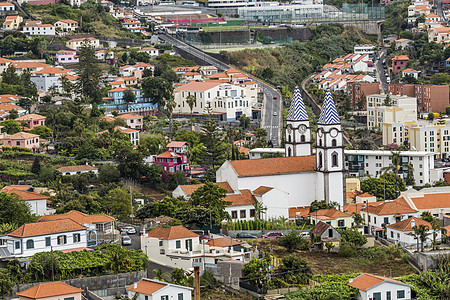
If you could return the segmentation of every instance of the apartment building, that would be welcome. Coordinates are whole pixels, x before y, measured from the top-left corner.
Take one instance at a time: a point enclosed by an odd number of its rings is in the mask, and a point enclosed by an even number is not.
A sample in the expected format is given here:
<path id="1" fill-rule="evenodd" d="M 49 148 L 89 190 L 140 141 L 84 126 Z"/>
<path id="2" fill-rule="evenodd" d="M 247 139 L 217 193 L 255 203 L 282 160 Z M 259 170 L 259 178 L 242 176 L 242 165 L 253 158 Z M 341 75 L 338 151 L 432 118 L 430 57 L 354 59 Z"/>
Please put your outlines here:
<path id="1" fill-rule="evenodd" d="M 442 125 L 438 124 L 419 124 L 417 123 L 409 128 L 409 141 L 411 149 L 415 149 L 419 151 L 429 151 L 435 153 L 437 157 L 445 158 L 449 157 L 450 149 L 450 124 L 447 123 Z"/>
<path id="2" fill-rule="evenodd" d="M 445 107 L 449 105 L 449 85 L 431 85 L 409 84 L 388 84 L 388 91 L 390 94 L 403 96 L 404 95 L 417 98 L 417 102 L 418 106 L 417 108 L 419 112 L 429 112 L 440 113 L 445 111 Z"/>
<path id="3" fill-rule="evenodd" d="M 431 42 L 442 43 L 446 43 L 450 38 L 450 27 L 433 27 L 435 28 L 431 28 L 428 32 L 428 41 Z"/>
<path id="4" fill-rule="evenodd" d="M 209 107 L 215 113 L 225 113 L 228 121 L 238 120 L 242 113 L 252 118 L 252 105 L 257 102 L 257 89 L 252 87 L 245 87 L 216 80 L 202 82 L 193 82 L 177 87 L 174 91 L 175 101 L 178 106 L 174 109 L 174 113 L 191 113 L 190 107 L 186 101 L 188 96 L 193 95 L 196 100 L 193 107 L 192 112 L 198 114 L 204 114 Z"/>
<path id="5" fill-rule="evenodd" d="M 374 94 L 367 96 L 367 127 L 370 129 L 376 127 L 383 128 L 383 123 L 390 123 L 409 122 L 417 120 L 417 109 L 416 98 L 404 96 L 389 95 L 391 104 L 389 107 L 385 105 L 387 94 Z"/>
<path id="6" fill-rule="evenodd" d="M 382 174 L 382 169 L 391 165 L 393 155 L 391 151 L 383 150 L 345 150 L 344 152 L 346 160 L 346 170 L 349 175 L 359 177 L 368 176 L 376 177 Z M 411 164 L 414 169 L 415 184 L 421 186 L 428 183 L 432 183 L 431 177 L 431 173 L 434 168 L 434 152 L 418 151 L 400 151 L 401 164 Z M 409 170 L 405 167 L 401 167 L 398 174 L 405 179 Z"/>
<path id="7" fill-rule="evenodd" d="M 354 47 L 354 51 L 352 51 L 356 54 L 366 54 L 373 55 L 375 50 L 375 49 L 374 45 L 369 44 L 366 44 L 362 45 L 355 45 Z"/>
<path id="8" fill-rule="evenodd" d="M 406 55 L 398 55 L 400 56 L 395 56 L 392 60 L 392 69 L 394 73 L 397 73 L 401 70 L 406 67 L 406 63 L 409 61 L 409 57 Z"/>
<path id="9" fill-rule="evenodd" d="M 55 26 L 51 24 L 42 24 L 41 21 L 27 21 L 25 25 L 23 27 L 22 32 L 28 35 L 32 36 L 36 35 L 45 36 L 54 36 L 55 34 Z"/>
<path id="10" fill-rule="evenodd" d="M 6 30 L 16 30 L 18 29 L 20 24 L 23 22 L 23 18 L 22 17 L 18 15 L 13 15 L 15 16 L 7 16 L 5 21 L 3 24 L 3 29 Z"/>
<path id="11" fill-rule="evenodd" d="M 347 85 L 347 93 L 351 98 L 352 102 L 352 106 L 355 107 L 357 106 L 357 103 L 363 94 L 367 97 L 367 95 L 377 94 L 380 91 L 378 82 L 348 82 Z M 363 109 L 366 109 L 366 104 L 368 103 L 365 103 L 365 105 Z"/>

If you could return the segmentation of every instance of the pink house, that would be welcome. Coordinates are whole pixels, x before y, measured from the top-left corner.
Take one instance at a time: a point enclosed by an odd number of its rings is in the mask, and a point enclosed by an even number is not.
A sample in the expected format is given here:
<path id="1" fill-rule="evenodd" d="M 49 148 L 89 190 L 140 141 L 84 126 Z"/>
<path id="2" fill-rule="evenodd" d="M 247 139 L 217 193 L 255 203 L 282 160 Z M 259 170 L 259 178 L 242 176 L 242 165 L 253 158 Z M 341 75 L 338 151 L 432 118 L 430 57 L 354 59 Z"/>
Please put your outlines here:
<path id="1" fill-rule="evenodd" d="M 406 55 L 401 55 L 397 56 L 396 55 L 393 59 L 392 57 L 392 64 L 393 72 L 396 73 L 405 68 L 408 61 L 409 61 L 409 57 Z"/>
<path id="2" fill-rule="evenodd" d="M 156 156 L 155 160 L 155 164 L 158 164 L 162 166 L 164 171 L 167 172 L 174 173 L 178 171 L 182 171 L 187 174 L 190 168 L 187 155 L 188 145 L 186 142 L 178 141 L 174 141 L 169 143 L 166 147 L 167 147 L 168 151 Z"/>
<path id="3" fill-rule="evenodd" d="M 37 299 L 54 300 L 68 299 L 73 300 L 82 300 L 81 292 L 84 290 L 69 285 L 65 283 L 59 281 L 57 282 L 50 282 L 39 284 L 33 287 L 23 291 L 17 293 L 19 300 L 35 300 Z"/>
<path id="4" fill-rule="evenodd" d="M 129 128 L 136 129 L 141 129 L 143 126 L 143 118 L 144 117 L 131 114 L 123 114 L 118 116 L 115 118 L 120 118 L 125 120 L 126 124 Z"/>
<path id="5" fill-rule="evenodd" d="M 20 125 L 22 120 L 28 123 L 27 128 L 24 129 L 26 130 L 30 130 L 37 126 L 45 126 L 45 121 L 46 117 L 36 114 L 29 114 L 22 116 L 15 119 Z"/>
<path id="6" fill-rule="evenodd" d="M 76 51 L 66 50 L 61 50 L 56 53 L 56 61 L 59 63 L 66 64 L 77 63 L 79 62 L 79 58 L 76 55 Z"/>
<path id="7" fill-rule="evenodd" d="M 27 133 L 25 132 L 19 132 L 12 135 L 6 135 L 3 139 L 3 147 L 18 147 L 30 149 L 34 149 L 39 148 L 39 135 Z"/>

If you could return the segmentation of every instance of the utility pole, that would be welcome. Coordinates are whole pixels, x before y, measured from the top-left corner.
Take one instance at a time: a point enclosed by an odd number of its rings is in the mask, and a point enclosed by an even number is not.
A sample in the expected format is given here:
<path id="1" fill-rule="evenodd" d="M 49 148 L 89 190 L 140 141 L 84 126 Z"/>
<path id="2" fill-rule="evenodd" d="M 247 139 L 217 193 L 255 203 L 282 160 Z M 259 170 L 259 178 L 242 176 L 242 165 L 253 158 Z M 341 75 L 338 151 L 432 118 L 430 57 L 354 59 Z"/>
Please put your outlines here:
<path id="1" fill-rule="evenodd" d="M 194 300 L 200 300 L 200 273 L 199 266 L 195 266 L 194 269 Z"/>

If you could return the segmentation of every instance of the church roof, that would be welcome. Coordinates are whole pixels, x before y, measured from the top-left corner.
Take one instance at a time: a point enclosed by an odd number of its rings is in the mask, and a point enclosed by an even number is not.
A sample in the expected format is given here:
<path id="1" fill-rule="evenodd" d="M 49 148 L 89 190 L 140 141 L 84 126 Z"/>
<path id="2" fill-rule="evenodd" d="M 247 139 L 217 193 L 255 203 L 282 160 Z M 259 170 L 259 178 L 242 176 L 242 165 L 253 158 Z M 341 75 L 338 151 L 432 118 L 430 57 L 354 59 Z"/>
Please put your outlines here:
<path id="1" fill-rule="evenodd" d="M 297 86 L 294 91 L 292 99 L 290 108 L 287 119 L 290 120 L 301 121 L 308 120 L 308 116 L 305 107 L 301 94 L 299 87 Z"/>
<path id="2" fill-rule="evenodd" d="M 290 157 L 270 158 L 264 159 L 244 160 L 228 161 L 239 177 L 263 176 L 285 174 L 316 171 L 316 158 L 314 154 L 310 156 Z"/>
<path id="3" fill-rule="evenodd" d="M 332 98 L 331 93 L 329 90 L 327 90 L 320 114 L 318 122 L 320 124 L 340 124 L 339 116 L 338 115 L 334 102 Z"/>

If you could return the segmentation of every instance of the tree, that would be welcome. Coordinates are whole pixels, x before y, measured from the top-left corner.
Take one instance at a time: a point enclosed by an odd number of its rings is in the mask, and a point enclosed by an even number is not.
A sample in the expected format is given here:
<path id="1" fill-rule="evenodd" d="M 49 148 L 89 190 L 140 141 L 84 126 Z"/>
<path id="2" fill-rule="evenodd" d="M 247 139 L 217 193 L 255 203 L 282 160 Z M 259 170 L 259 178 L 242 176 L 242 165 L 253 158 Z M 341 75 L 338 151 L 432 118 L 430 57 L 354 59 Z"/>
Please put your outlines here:
<path id="1" fill-rule="evenodd" d="M 127 191 L 120 187 L 118 187 L 109 191 L 107 195 L 108 203 L 110 204 L 109 208 L 112 208 L 111 212 L 119 217 L 119 219 L 128 219 L 131 213 L 131 204 L 130 195 Z"/>
<path id="2" fill-rule="evenodd" d="M 262 214 L 266 213 L 267 209 L 262 202 L 256 201 L 255 202 L 253 205 L 253 206 L 255 210 L 255 219 L 262 219 Z"/>
<path id="3" fill-rule="evenodd" d="M 389 171 L 393 173 L 394 173 L 395 176 L 396 190 L 395 196 L 397 199 L 398 195 L 398 181 L 403 181 L 399 176 L 399 170 L 402 168 L 407 168 L 407 170 L 411 170 L 413 173 L 413 169 L 412 164 L 410 164 L 402 163 L 401 157 L 399 151 L 393 151 L 392 153 L 391 151 L 392 157 L 392 161 L 391 165 L 383 168 L 381 170 L 384 174 Z"/>
<path id="4" fill-rule="evenodd" d="M 227 155 L 227 146 L 219 137 L 216 121 L 210 117 L 205 120 L 202 126 L 203 136 L 202 134 L 202 139 L 204 147 L 204 153 L 201 164 L 207 171 L 206 178 L 208 180 L 215 181 L 215 173 L 219 166 L 225 162 Z"/>
<path id="5" fill-rule="evenodd" d="M 259 258 L 254 257 L 246 264 L 242 270 L 243 278 L 246 279 L 247 283 L 261 290 L 268 289 L 271 278 L 269 275 L 274 271 L 269 267 L 270 263 L 270 258 L 267 256 L 262 259 L 257 259 Z"/>
<path id="6" fill-rule="evenodd" d="M 430 114 L 429 112 L 427 118 L 429 121 L 433 121 L 434 119 L 434 113 L 430 112 Z"/>
<path id="7" fill-rule="evenodd" d="M 442 226 L 441 221 L 435 218 L 432 218 L 434 219 L 430 222 L 431 226 L 432 231 L 433 229 L 432 235 L 433 241 L 432 246 L 433 244 L 433 250 L 437 249 L 436 248 L 437 243 L 436 242 L 436 238 L 438 233 L 441 229 Z"/>
<path id="8" fill-rule="evenodd" d="M 342 241 L 350 243 L 354 245 L 358 248 L 362 246 L 367 243 L 367 238 L 362 234 L 355 228 L 351 228 L 353 229 L 342 229 L 338 231 L 342 234 L 341 235 Z"/>
<path id="9" fill-rule="evenodd" d="M 305 260 L 301 258 L 294 254 L 290 254 L 282 259 L 281 264 L 278 269 L 278 272 L 283 274 L 281 276 L 286 283 L 291 284 L 308 284 L 310 279 L 312 278 L 312 271 Z"/>
<path id="10" fill-rule="evenodd" d="M 100 182 L 105 183 L 107 183 L 116 182 L 120 180 L 120 173 L 118 169 L 114 165 L 107 163 L 109 164 L 102 165 L 100 166 L 98 171 L 99 173 L 98 177 Z"/>
<path id="11" fill-rule="evenodd" d="M 97 103 L 92 103 L 92 108 L 90 113 L 90 117 L 93 118 L 97 118 L 103 115 L 99 108 L 98 107 Z"/>
<path id="12" fill-rule="evenodd" d="M 18 122 L 14 120 L 6 120 L 2 122 L 0 122 L 0 125 L 3 126 L 2 131 L 2 132 L 6 132 L 6 133 L 11 135 L 21 131 L 21 130 L 20 126 Z"/>
<path id="13" fill-rule="evenodd" d="M 40 161 L 38 157 L 35 157 L 35 158 L 32 165 L 31 170 L 32 173 L 36 175 L 38 175 L 40 172 L 41 168 Z"/>
<path id="14" fill-rule="evenodd" d="M 420 224 L 417 229 L 418 235 L 419 233 L 418 237 L 421 242 L 421 252 L 425 251 L 424 250 L 424 243 L 425 243 L 427 239 L 430 234 L 429 232 L 428 234 L 429 227 L 422 224 Z M 414 230 L 415 233 L 415 228 L 413 228 L 418 226 L 414 226 L 412 229 Z"/>
<path id="15" fill-rule="evenodd" d="M 166 143 L 164 138 L 159 136 L 150 136 L 140 140 L 140 143 L 138 147 L 139 151 L 141 151 L 145 156 L 161 154 L 166 149 L 165 147 Z M 178 140 L 179 139 L 174 138 L 174 140 Z"/>
<path id="16" fill-rule="evenodd" d="M 168 98 L 166 98 L 166 106 L 165 104 L 169 117 L 169 131 L 171 136 L 173 136 L 173 111 L 175 108 L 177 104 L 176 103 L 172 96 Z"/>
<path id="17" fill-rule="evenodd" d="M 188 284 L 188 278 L 185 273 L 184 269 L 180 268 L 176 268 L 171 272 L 170 279 L 170 283 L 178 285 L 187 286 Z"/>
<path id="18" fill-rule="evenodd" d="M 385 98 L 384 103 L 385 106 L 391 106 L 393 105 L 392 100 L 389 93 L 388 93 Z"/>
<path id="19" fill-rule="evenodd" d="M 436 73 L 431 76 L 430 80 L 432 84 L 437 85 L 448 84 L 450 81 L 450 75 L 445 73 Z"/>
<path id="20" fill-rule="evenodd" d="M 110 270 L 114 271 L 114 274 L 118 274 L 121 271 L 130 271 L 133 264 L 133 260 L 130 257 L 129 252 L 125 249 L 121 248 L 118 244 L 116 247 L 107 248 L 105 252 L 107 261 L 105 265 L 106 268 Z"/>
<path id="21" fill-rule="evenodd" d="M 191 94 L 189 95 L 188 95 L 186 99 L 186 103 L 187 103 L 190 109 L 191 117 L 191 124 L 192 122 L 192 116 L 194 105 L 195 105 L 197 100 L 195 96 L 196 95 Z"/>
<path id="22" fill-rule="evenodd" d="M 128 88 L 124 91 L 122 99 L 125 103 L 135 103 L 136 101 L 136 97 L 132 90 L 129 88 Z"/>
<path id="23" fill-rule="evenodd" d="M 118 152 L 115 159 L 118 164 L 118 169 L 122 177 L 127 178 L 140 180 L 142 176 L 141 174 L 143 170 L 143 157 L 142 153 L 137 150 L 131 149 L 127 147 L 121 149 L 115 150 Z"/>
<path id="24" fill-rule="evenodd" d="M 161 281 L 165 281 L 165 278 L 170 276 L 168 275 L 170 274 L 168 274 L 164 272 L 160 269 L 153 269 L 154 279 Z"/>
<path id="25" fill-rule="evenodd" d="M 432 222 L 434 218 L 430 211 L 424 211 L 421 215 L 421 219 L 430 223 Z"/>
<path id="26" fill-rule="evenodd" d="M 240 124 L 239 126 L 245 130 L 249 128 L 250 124 L 251 121 L 249 117 L 248 118 L 245 114 L 241 114 L 243 115 L 240 115 L 239 120 Z"/>
<path id="27" fill-rule="evenodd" d="M 159 106 L 161 108 L 165 106 L 165 100 L 173 98 L 173 88 L 172 84 L 164 79 L 160 78 L 150 77 L 145 77 L 142 82 L 142 93 L 145 98 L 150 98 L 150 101 L 155 104 L 157 103 Z"/>
<path id="28" fill-rule="evenodd" d="M 367 100 L 365 95 L 363 91 L 361 94 L 361 95 L 356 104 L 357 104 L 357 106 L 360 111 L 363 110 L 366 104 L 366 100 Z"/>
<path id="29" fill-rule="evenodd" d="M 6 223 L 15 224 L 18 226 L 34 221 L 35 217 L 31 214 L 31 210 L 27 202 L 23 201 L 18 195 L 14 194 L 9 194 L 2 192 L 0 194 L 0 224 Z"/>
<path id="30" fill-rule="evenodd" d="M 192 206 L 200 206 L 210 210 L 212 213 L 212 219 L 214 224 L 221 224 L 222 221 L 229 218 L 228 213 L 225 211 L 225 207 L 231 203 L 224 200 L 226 194 L 226 190 L 215 184 L 211 182 L 207 182 L 195 191 L 191 196 L 189 201 Z"/>
<path id="31" fill-rule="evenodd" d="M 20 76 L 17 75 L 16 70 L 16 69 L 13 64 L 9 64 L 7 68 L 2 73 L 2 83 L 4 83 L 10 85 L 20 85 Z"/>
<path id="32" fill-rule="evenodd" d="M 303 250 L 307 250 L 309 247 L 309 243 L 304 239 L 303 238 L 298 231 L 291 231 L 291 232 L 279 238 L 279 245 L 284 247 L 290 252 L 299 249 Z"/>
<path id="33" fill-rule="evenodd" d="M 29 97 L 23 97 L 19 99 L 18 104 L 21 107 L 27 110 L 28 111 L 30 111 L 31 106 L 37 101 L 33 98 Z"/>
<path id="34" fill-rule="evenodd" d="M 10 110 L 8 114 L 8 119 L 15 119 L 19 117 L 17 110 L 13 110 L 15 109 L 11 110 Z"/>
<path id="35" fill-rule="evenodd" d="M 95 57 L 95 49 L 91 46 L 86 39 L 76 53 L 79 58 L 78 69 L 77 73 L 78 77 L 75 86 L 78 93 L 83 97 L 86 102 L 91 102 L 100 103 L 102 97 L 101 96 L 100 82 L 101 70 L 99 67 L 97 59 Z"/>
<path id="36" fill-rule="evenodd" d="M 327 251 L 329 254 L 334 247 L 334 243 L 330 241 L 326 241 L 328 242 L 325 242 L 325 246 L 327 249 Z"/>
<path id="37" fill-rule="evenodd" d="M 395 177 L 395 175 L 391 173 L 386 173 L 377 178 L 368 178 L 361 181 L 361 190 L 375 196 L 379 199 L 396 199 L 398 194 L 398 190 L 402 191 L 406 190 L 406 185 L 401 177 Z"/>
<path id="38" fill-rule="evenodd" d="M 415 185 L 415 181 L 413 167 L 411 163 L 410 162 L 407 173 L 407 177 L 405 179 L 405 184 L 409 186 L 413 186 Z"/>
<path id="39" fill-rule="evenodd" d="M 28 132 L 39 135 L 41 138 L 46 139 L 52 139 L 53 135 L 53 133 L 51 129 L 49 127 L 45 126 L 36 126 Z"/>

